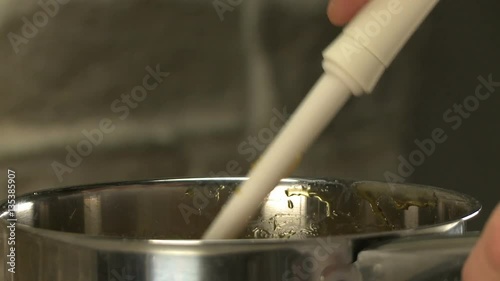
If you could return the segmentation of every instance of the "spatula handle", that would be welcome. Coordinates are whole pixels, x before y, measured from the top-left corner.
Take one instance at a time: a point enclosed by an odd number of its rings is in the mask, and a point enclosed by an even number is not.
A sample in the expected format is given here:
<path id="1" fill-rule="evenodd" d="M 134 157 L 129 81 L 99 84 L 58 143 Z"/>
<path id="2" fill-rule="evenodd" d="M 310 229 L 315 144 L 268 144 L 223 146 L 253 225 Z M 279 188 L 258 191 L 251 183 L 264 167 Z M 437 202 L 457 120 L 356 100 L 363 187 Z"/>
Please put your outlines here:
<path id="1" fill-rule="evenodd" d="M 371 0 L 344 29 L 342 34 L 323 52 L 323 67 L 326 73 L 339 77 L 349 86 L 353 94 L 358 95 L 372 92 L 385 70 L 392 62 L 413 34 L 436 5 L 439 0 Z"/>

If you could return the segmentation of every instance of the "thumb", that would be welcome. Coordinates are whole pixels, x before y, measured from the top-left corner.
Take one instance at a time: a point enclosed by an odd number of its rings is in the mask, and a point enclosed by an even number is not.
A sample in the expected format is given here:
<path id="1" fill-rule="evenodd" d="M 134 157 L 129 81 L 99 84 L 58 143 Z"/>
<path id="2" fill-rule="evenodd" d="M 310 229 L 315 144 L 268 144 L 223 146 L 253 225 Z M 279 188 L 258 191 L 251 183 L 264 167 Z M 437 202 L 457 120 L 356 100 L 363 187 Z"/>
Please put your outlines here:
<path id="1" fill-rule="evenodd" d="M 500 280 L 500 204 L 499 204 L 489 219 L 477 243 L 468 258 L 463 268 L 462 275 L 464 281 L 474 281 L 478 280 L 485 281 L 496 281 Z"/>
<path id="2" fill-rule="evenodd" d="M 340 26 L 344 25 L 352 19 L 355 15 L 369 0 L 330 0 L 328 7 L 328 16 L 331 22 L 335 25 Z"/>

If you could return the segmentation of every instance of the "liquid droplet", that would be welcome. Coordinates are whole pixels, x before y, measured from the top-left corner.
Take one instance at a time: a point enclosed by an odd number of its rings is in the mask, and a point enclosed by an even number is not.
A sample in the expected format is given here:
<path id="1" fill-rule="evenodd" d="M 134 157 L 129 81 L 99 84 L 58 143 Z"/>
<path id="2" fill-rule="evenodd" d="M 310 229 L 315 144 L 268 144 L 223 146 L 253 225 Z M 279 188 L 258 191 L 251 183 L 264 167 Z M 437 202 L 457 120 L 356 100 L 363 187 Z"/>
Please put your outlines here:
<path id="1" fill-rule="evenodd" d="M 190 197 L 194 196 L 194 189 L 192 188 L 190 188 L 186 190 L 185 193 L 186 196 L 192 196 Z"/>
<path id="2" fill-rule="evenodd" d="M 294 205 L 292 201 L 290 200 L 288 200 L 288 207 L 289 209 L 293 209 L 294 207 Z"/>
<path id="3" fill-rule="evenodd" d="M 218 203 L 220 199 L 220 192 L 224 190 L 225 188 L 224 184 L 223 186 L 222 184 L 220 187 L 219 185 L 219 189 L 218 187 L 215 192 L 215 196 L 214 196 L 216 199 Z"/>
<path id="4" fill-rule="evenodd" d="M 253 232 L 254 238 L 259 239 L 265 238 L 269 238 L 270 236 L 270 234 L 265 230 L 257 227 L 253 229 Z"/>
<path id="5" fill-rule="evenodd" d="M 326 217 L 331 217 L 331 206 L 329 201 L 322 198 L 321 194 L 316 191 L 310 186 L 299 185 L 297 186 L 293 186 L 284 191 L 287 197 L 298 196 L 300 196 L 314 199 L 318 200 L 322 203 L 325 204 L 326 210 L 326 214 L 325 212 Z"/>

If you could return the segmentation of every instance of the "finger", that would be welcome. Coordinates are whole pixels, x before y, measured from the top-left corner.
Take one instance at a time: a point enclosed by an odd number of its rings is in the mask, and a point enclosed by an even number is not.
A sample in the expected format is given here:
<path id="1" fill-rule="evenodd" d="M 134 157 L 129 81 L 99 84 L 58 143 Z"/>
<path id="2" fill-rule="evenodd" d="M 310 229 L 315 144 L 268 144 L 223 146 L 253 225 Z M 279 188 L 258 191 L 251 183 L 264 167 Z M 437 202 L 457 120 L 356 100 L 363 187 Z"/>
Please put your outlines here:
<path id="1" fill-rule="evenodd" d="M 479 280 L 484 281 L 496 281 L 500 280 L 500 203 L 491 216 L 484 229 L 479 240 L 469 256 L 464 266 L 462 273 L 462 279 L 465 281 L 475 281 Z"/>
<path id="2" fill-rule="evenodd" d="M 355 15 L 369 0 L 330 0 L 328 7 L 328 16 L 331 22 L 335 25 L 340 26 L 344 25 L 352 19 Z"/>

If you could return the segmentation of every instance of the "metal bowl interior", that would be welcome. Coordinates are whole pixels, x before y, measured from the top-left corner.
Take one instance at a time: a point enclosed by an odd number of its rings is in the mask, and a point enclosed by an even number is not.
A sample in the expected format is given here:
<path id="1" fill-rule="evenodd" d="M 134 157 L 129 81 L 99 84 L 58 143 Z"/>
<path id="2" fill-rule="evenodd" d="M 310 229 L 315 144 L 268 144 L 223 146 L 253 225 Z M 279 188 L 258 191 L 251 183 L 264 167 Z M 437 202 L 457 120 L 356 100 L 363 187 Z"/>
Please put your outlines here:
<path id="1" fill-rule="evenodd" d="M 227 200 L 245 178 L 189 178 L 103 184 L 44 191 L 17 198 L 16 210 L 17 224 L 40 231 L 48 230 L 112 238 L 183 240 L 199 239 Z M 420 229 L 470 218 L 479 212 L 481 207 L 478 201 L 466 195 L 438 188 L 414 185 L 361 181 L 304 179 L 284 179 L 263 201 L 259 213 L 251 221 L 241 239 L 285 238 L 294 239 L 322 236 L 362 234 Z M 1 206 L 1 218 L 5 219 L 8 214 L 8 203 Z"/>

